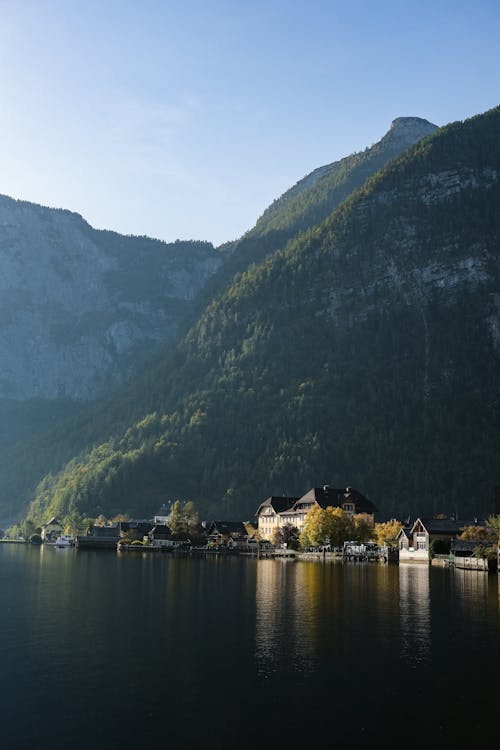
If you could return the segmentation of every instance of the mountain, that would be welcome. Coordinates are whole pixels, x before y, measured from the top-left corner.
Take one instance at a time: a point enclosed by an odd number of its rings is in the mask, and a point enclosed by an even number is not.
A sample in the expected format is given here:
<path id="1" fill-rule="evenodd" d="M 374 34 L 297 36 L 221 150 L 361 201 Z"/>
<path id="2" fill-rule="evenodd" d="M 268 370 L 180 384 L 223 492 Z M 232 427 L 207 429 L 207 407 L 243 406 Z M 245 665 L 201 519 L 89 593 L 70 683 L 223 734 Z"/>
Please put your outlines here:
<path id="1" fill-rule="evenodd" d="M 95 230 L 77 214 L 0 196 L 0 400 L 62 399 L 89 401 L 126 382 L 174 333 L 189 304 L 222 262 L 221 255 L 207 242 L 177 242 L 169 244 L 145 237 L 123 236 L 113 232 Z"/>
<path id="2" fill-rule="evenodd" d="M 218 295 L 225 286 L 233 280 L 236 274 L 245 271 L 252 263 L 258 263 L 285 247 L 287 243 L 302 233 L 315 227 L 330 215 L 333 210 L 355 190 L 362 186 L 368 178 L 410 147 L 435 131 L 437 126 L 425 119 L 417 117 L 399 117 L 393 121 L 388 132 L 377 142 L 363 151 L 352 154 L 332 163 L 317 168 L 301 179 L 268 207 L 253 227 L 237 240 L 227 243 L 219 249 L 224 250 L 226 261 L 211 278 L 197 300 L 185 322 L 189 325 L 194 323 L 211 299 Z"/>
<path id="3" fill-rule="evenodd" d="M 378 171 L 313 230 L 308 230 L 274 254 L 240 274 L 212 302 L 165 359 L 150 369 L 121 398 L 121 412 L 142 413 L 105 441 L 79 454 L 60 473 L 48 476 L 40 483 L 29 513 L 36 521 L 52 513 L 110 514 L 121 511 L 148 515 L 165 498 L 190 498 L 205 512 L 233 518 L 249 518 L 264 497 L 275 494 L 299 495 L 312 484 L 354 485 L 377 504 L 382 518 L 419 513 L 446 512 L 485 515 L 490 509 L 492 485 L 498 484 L 500 304 L 499 276 L 500 218 L 500 107 L 476 117 L 441 128 Z M 109 406 L 101 414 L 108 425 Z"/>
<path id="4" fill-rule="evenodd" d="M 436 126 L 421 118 L 401 117 L 393 122 L 387 134 L 378 142 L 363 151 L 317 169 L 302 179 L 271 206 L 243 238 L 216 248 L 223 261 L 207 280 L 190 305 L 175 305 L 175 312 L 178 316 L 175 321 L 179 336 L 196 323 L 212 300 L 220 295 L 236 276 L 249 266 L 282 249 L 302 229 L 312 229 L 317 221 L 329 215 L 348 194 L 376 171 L 411 145 L 435 130 Z M 122 393 L 111 400 L 108 389 L 93 407 L 81 408 L 81 402 L 62 397 L 69 390 L 60 376 L 57 385 L 58 398 L 11 402 L 0 400 L 0 447 L 4 449 L 2 470 L 0 474 L 0 508 L 8 504 L 13 509 L 19 505 L 18 498 L 22 498 L 44 473 L 55 470 L 87 444 L 101 442 L 135 415 L 140 416 L 140 408 L 150 408 L 144 401 L 144 391 L 150 388 L 137 383 L 133 399 Z M 141 272 L 144 277 L 144 299 L 149 300 L 149 285 L 154 300 L 158 269 L 145 257 Z M 104 237 L 127 240 L 111 233 L 95 232 L 75 214 L 69 214 L 100 239 Z M 109 293 L 103 288 L 102 298 L 106 300 L 120 293 L 121 278 L 115 277 L 116 288 Z M 128 256 L 122 245 L 116 248 L 119 262 L 124 265 Z M 130 373 L 123 366 L 115 368 L 117 376 L 125 380 Z M 82 361 L 83 377 L 88 379 L 93 371 Z M 59 353 L 61 357 L 71 360 L 71 352 L 61 346 Z M 22 236 L 26 231 L 20 221 L 18 234 Z M 134 358 L 134 365 L 139 371 L 139 358 Z M 95 331 L 89 326 L 88 334 L 93 337 Z M 95 388 L 92 392 L 94 399 L 99 395 Z M 26 454 L 31 457 L 28 466 L 25 460 Z M 36 245 L 38 231 L 31 244 Z M 69 213 L 60 211 L 50 216 Z M 56 278 L 53 285 L 57 289 L 58 283 Z M 64 289 L 57 292 L 64 295 Z"/>

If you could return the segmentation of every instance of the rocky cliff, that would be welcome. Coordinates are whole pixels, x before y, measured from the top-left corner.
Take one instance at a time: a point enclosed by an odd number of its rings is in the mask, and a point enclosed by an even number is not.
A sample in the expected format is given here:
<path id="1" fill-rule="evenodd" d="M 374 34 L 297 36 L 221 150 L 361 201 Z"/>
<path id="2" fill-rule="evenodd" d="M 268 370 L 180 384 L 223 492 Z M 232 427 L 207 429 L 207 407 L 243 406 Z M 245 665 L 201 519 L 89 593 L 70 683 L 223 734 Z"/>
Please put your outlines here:
<path id="1" fill-rule="evenodd" d="M 221 255 L 208 242 L 177 242 L 170 244 L 144 237 L 122 236 L 116 233 L 95 230 L 77 214 L 63 210 L 56 210 L 2 196 L 0 200 L 0 400 L 57 399 L 90 400 L 124 382 L 154 353 L 172 337 L 187 306 L 222 262 Z"/>

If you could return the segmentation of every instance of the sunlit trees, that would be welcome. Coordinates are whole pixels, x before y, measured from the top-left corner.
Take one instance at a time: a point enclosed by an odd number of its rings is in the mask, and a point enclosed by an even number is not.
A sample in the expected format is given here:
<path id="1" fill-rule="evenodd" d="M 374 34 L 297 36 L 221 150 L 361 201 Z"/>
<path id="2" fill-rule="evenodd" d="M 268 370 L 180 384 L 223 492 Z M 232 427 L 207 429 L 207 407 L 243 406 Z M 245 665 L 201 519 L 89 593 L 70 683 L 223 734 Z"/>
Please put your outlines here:
<path id="1" fill-rule="evenodd" d="M 471 540 L 481 542 L 494 541 L 494 532 L 489 528 L 485 526 L 469 526 L 464 528 L 462 532 L 458 537 L 459 539 L 464 540 Z"/>
<path id="2" fill-rule="evenodd" d="M 172 505 L 167 520 L 167 524 L 173 534 L 188 534 L 192 536 L 197 533 L 199 524 L 198 514 L 193 501 L 188 501 L 182 504 L 180 500 L 176 500 Z"/>
<path id="3" fill-rule="evenodd" d="M 325 509 L 315 506 L 307 514 L 302 532 L 300 536 L 300 542 L 302 547 L 316 547 L 328 544 L 335 547 L 341 547 L 344 541 L 356 537 L 356 526 L 352 516 L 340 508 L 330 506 Z"/>
<path id="4" fill-rule="evenodd" d="M 379 523 L 375 523 L 373 531 L 373 535 L 376 541 L 379 546 L 396 546 L 397 542 L 397 537 L 403 525 L 401 522 L 395 519 L 388 520 L 390 521 Z"/>
<path id="5" fill-rule="evenodd" d="M 167 524 L 173 534 L 181 533 L 184 529 L 184 521 L 183 517 L 181 504 L 180 500 L 177 500 L 172 504 L 170 512 L 167 519 Z"/>

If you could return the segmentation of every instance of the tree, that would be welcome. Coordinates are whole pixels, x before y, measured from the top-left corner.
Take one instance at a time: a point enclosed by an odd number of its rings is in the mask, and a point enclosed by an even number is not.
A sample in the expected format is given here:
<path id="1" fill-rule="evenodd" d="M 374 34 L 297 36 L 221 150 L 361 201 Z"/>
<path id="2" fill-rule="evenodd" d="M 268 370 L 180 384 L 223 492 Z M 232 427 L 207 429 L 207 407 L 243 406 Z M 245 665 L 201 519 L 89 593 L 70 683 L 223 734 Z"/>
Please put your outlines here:
<path id="1" fill-rule="evenodd" d="M 300 537 L 299 530 L 293 525 L 287 522 L 283 526 L 275 528 L 272 535 L 272 542 L 277 546 L 286 545 L 287 548 L 297 550 L 300 546 Z"/>
<path id="2" fill-rule="evenodd" d="M 167 521 L 168 526 L 173 534 L 181 533 L 184 529 L 184 521 L 181 504 L 180 500 L 176 500 L 172 505 L 171 510 L 168 516 Z"/>
<path id="3" fill-rule="evenodd" d="M 498 545 L 500 542 L 500 514 L 498 515 L 492 515 L 487 518 L 486 523 L 487 528 L 491 531 L 492 538 Z"/>
<path id="4" fill-rule="evenodd" d="M 339 547 L 343 545 L 344 541 L 354 538 L 356 535 L 356 528 L 354 520 L 352 516 L 340 508 L 334 507 L 327 507 L 324 511 L 327 517 L 326 524 L 326 529 L 327 535 L 330 545 L 335 547 Z"/>
<path id="5" fill-rule="evenodd" d="M 391 519 L 390 521 L 379 523 L 375 523 L 373 533 L 378 545 L 381 546 L 396 546 L 397 542 L 397 537 L 403 525 L 401 522 L 395 519 Z"/>
<path id="6" fill-rule="evenodd" d="M 360 543 L 364 543 L 372 539 L 373 535 L 373 528 L 371 523 L 370 518 L 367 514 L 362 513 L 354 516 L 355 533 L 354 536 Z"/>
<path id="7" fill-rule="evenodd" d="M 65 533 L 72 534 L 75 538 L 78 534 L 81 527 L 82 529 L 84 518 L 83 520 L 83 516 L 76 511 L 72 511 L 65 519 Z"/>
<path id="8" fill-rule="evenodd" d="M 495 536 L 491 529 L 486 526 L 469 526 L 464 528 L 462 532 L 458 537 L 459 539 L 466 540 L 473 540 L 481 542 L 490 541 L 494 541 Z"/>
<path id="9" fill-rule="evenodd" d="M 311 546 L 316 547 L 328 544 L 335 546 L 342 546 L 343 542 L 354 537 L 356 532 L 356 528 L 352 516 L 340 508 L 329 506 L 324 510 L 318 506 L 313 506 L 306 516 L 304 525 L 300 540 L 302 547 Z"/>
<path id="10" fill-rule="evenodd" d="M 26 540 L 30 539 L 31 535 L 36 533 L 36 527 L 34 522 L 30 518 L 26 518 L 23 522 L 21 526 L 22 531 L 22 535 Z"/>
<path id="11" fill-rule="evenodd" d="M 185 527 L 186 532 L 189 534 L 197 531 L 199 520 L 198 514 L 195 508 L 193 501 L 187 501 L 184 506 L 183 512 Z"/>

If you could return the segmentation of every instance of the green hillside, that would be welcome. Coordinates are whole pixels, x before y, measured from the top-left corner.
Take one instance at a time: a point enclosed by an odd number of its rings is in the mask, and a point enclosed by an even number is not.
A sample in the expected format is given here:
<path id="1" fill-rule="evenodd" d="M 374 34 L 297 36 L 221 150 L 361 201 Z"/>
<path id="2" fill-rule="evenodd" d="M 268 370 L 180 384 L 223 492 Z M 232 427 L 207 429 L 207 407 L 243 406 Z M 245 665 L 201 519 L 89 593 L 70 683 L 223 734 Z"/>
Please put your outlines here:
<path id="1" fill-rule="evenodd" d="M 277 493 L 299 494 L 314 483 L 355 486 L 375 502 L 382 518 L 429 512 L 457 512 L 462 515 L 489 513 L 492 485 L 498 483 L 499 459 L 498 383 L 499 379 L 500 107 L 477 117 L 444 127 L 380 171 L 318 227 L 305 232 L 283 250 L 236 277 L 224 293 L 215 298 L 172 353 L 94 417 L 93 431 L 105 431 L 129 419 L 127 428 L 115 431 L 114 437 L 73 459 L 61 473 L 43 479 L 29 513 L 37 520 L 53 513 L 112 514 L 121 510 L 145 516 L 163 500 L 176 497 L 193 499 L 204 513 L 235 518 L 249 518 L 264 497 Z"/>
<path id="2" fill-rule="evenodd" d="M 217 249 L 225 261 L 190 304 L 173 306 L 180 324 L 180 336 L 196 323 L 212 300 L 218 297 L 237 275 L 253 264 L 283 249 L 290 240 L 302 230 L 310 229 L 332 212 L 346 196 L 384 165 L 417 141 L 435 130 L 436 126 L 420 118 L 397 118 L 381 140 L 363 151 L 317 169 L 303 178 L 269 207 L 253 228 L 241 238 Z M 128 387 L 105 397 L 90 405 L 79 404 L 79 418 L 75 419 L 75 405 L 61 409 L 57 404 L 31 402 L 28 409 L 7 404 L 3 410 L 6 418 L 1 420 L 5 427 L 0 433 L 4 459 L 0 479 L 0 508 L 3 516 L 15 514 L 43 475 L 57 470 L 86 446 L 102 442 L 148 410 L 156 407 L 156 396 L 149 398 L 151 390 L 147 368 L 144 384 L 142 376 Z M 87 227 L 100 244 L 125 267 L 135 265 L 136 273 L 123 275 L 121 295 L 128 290 L 133 295 L 139 286 L 145 300 L 161 292 L 163 279 L 155 267 L 144 261 L 141 254 L 136 258 L 127 244 L 135 238 L 124 238 L 113 233 L 93 230 Z M 46 419 L 30 420 L 30 415 L 45 415 Z M 146 243 L 153 244 L 148 238 L 136 238 Z M 185 251 L 186 243 L 175 243 Z M 162 359 L 159 352 L 155 359 Z"/>
<path id="3" fill-rule="evenodd" d="M 257 221 L 254 227 L 231 245 L 227 261 L 209 282 L 195 310 L 199 315 L 200 305 L 206 304 L 207 300 L 219 293 L 222 287 L 238 273 L 247 269 L 251 264 L 260 262 L 274 253 L 284 248 L 289 241 L 304 232 L 317 226 L 370 177 L 417 142 L 436 131 L 437 126 L 422 118 L 412 117 L 400 117 L 393 121 L 389 130 L 379 141 L 359 152 L 347 156 L 333 163 L 319 167 L 301 179 L 268 207 Z"/>

